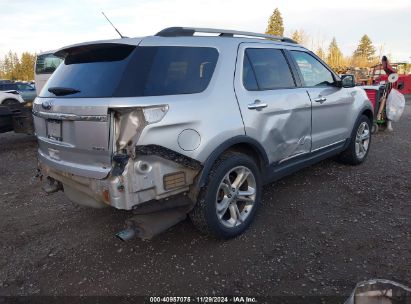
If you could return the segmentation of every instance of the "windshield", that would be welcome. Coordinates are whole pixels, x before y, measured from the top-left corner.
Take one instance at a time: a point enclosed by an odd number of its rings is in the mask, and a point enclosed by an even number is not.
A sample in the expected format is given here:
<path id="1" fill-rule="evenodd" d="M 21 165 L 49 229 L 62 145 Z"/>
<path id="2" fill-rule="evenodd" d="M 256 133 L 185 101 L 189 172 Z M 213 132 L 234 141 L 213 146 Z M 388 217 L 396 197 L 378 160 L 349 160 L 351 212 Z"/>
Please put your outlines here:
<path id="1" fill-rule="evenodd" d="M 153 96 L 200 93 L 206 89 L 212 77 L 218 58 L 217 49 L 205 47 L 183 47 L 167 46 L 139 47 L 121 44 L 100 44 L 69 49 L 64 61 L 52 76 L 40 94 L 41 97 L 113 97 Z M 63 88 L 65 93 L 61 94 Z"/>

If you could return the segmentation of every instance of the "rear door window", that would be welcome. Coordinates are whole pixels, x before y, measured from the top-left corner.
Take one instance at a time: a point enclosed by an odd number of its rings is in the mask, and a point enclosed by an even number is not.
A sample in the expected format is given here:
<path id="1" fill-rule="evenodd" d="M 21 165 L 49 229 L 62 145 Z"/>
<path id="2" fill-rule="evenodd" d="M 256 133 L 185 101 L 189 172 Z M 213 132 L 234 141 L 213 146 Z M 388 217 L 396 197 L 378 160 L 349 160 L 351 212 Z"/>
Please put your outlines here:
<path id="1" fill-rule="evenodd" d="M 72 89 L 74 93 L 60 97 L 119 97 L 152 96 L 199 93 L 206 89 L 214 72 L 218 57 L 218 52 L 215 48 L 203 47 L 187 47 L 165 46 L 141 47 L 119 44 L 100 44 L 77 47 L 68 51 L 64 61 L 52 76 L 40 94 L 43 97 L 56 97 L 47 90 L 54 87 Z"/>
<path id="2" fill-rule="evenodd" d="M 287 88 L 295 88 L 295 83 L 290 68 L 281 50 L 268 48 L 248 48 L 245 52 L 244 66 L 246 67 L 248 60 L 254 73 L 257 84 L 259 90 L 269 90 Z M 246 89 L 253 86 L 251 82 L 252 77 L 247 74 L 248 79 L 243 79 L 243 82 Z"/>

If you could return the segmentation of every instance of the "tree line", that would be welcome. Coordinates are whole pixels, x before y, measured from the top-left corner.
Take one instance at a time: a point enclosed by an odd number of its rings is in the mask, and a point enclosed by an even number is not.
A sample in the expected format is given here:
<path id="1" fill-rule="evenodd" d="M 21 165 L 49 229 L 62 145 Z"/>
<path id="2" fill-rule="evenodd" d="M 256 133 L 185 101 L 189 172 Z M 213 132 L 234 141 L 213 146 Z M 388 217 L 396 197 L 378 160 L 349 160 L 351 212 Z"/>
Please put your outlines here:
<path id="1" fill-rule="evenodd" d="M 376 54 L 376 50 L 371 40 L 365 33 L 360 40 L 357 48 L 351 56 L 345 57 L 339 48 L 335 37 L 332 39 L 326 51 L 319 42 L 315 51 L 316 55 L 322 59 L 332 68 L 339 73 L 343 73 L 350 67 L 371 67 L 379 63 L 380 58 Z M 283 19 L 278 8 L 276 8 L 268 20 L 268 25 L 265 33 L 278 36 L 284 36 L 284 30 Z M 310 39 L 307 33 L 302 30 L 294 30 L 291 34 L 291 39 L 302 45 L 307 45 Z"/>
<path id="2" fill-rule="evenodd" d="M 315 53 L 337 72 L 342 73 L 346 71 L 350 67 L 370 67 L 379 63 L 380 58 L 376 54 L 376 50 L 370 38 L 365 33 L 360 40 L 357 48 L 350 57 L 344 56 L 338 46 L 336 38 L 334 36 L 327 49 L 324 49 L 322 44 L 318 43 Z M 9 51 L 0 62 L 0 79 L 21 80 L 27 81 L 34 79 L 34 65 L 36 55 L 28 52 L 23 52 L 19 58 L 15 52 Z M 284 30 L 283 19 L 277 7 L 269 18 L 266 33 L 278 36 L 284 36 Z M 291 38 L 301 45 L 307 45 L 310 39 L 309 35 L 303 30 L 294 30 L 291 34 Z"/>
<path id="3" fill-rule="evenodd" d="M 34 79 L 34 67 L 36 55 L 28 52 L 23 52 L 19 58 L 16 52 L 9 51 L 3 58 L 0 58 L 0 79 L 17 80 L 29 81 Z"/>

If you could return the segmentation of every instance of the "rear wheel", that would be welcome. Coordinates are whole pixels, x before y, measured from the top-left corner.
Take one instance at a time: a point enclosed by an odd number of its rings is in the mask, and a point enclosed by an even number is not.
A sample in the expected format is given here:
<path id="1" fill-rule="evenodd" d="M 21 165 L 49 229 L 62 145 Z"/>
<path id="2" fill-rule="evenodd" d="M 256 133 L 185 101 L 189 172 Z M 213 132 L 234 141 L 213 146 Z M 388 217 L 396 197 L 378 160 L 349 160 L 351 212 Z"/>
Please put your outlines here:
<path id="1" fill-rule="evenodd" d="M 190 214 L 190 217 L 195 226 L 201 231 L 207 234 L 220 238 L 231 238 L 240 234 L 245 231 L 252 221 L 261 199 L 261 179 L 259 171 L 253 159 L 243 154 L 234 152 L 230 152 L 223 155 L 214 165 L 208 178 L 208 183 L 200 192 L 196 205 Z"/>
<path id="2" fill-rule="evenodd" d="M 2 105 L 18 105 L 19 103 L 20 102 L 15 99 L 5 99 L 2 103 Z"/>
<path id="3" fill-rule="evenodd" d="M 353 165 L 358 165 L 364 162 L 368 154 L 371 142 L 371 129 L 372 129 L 370 121 L 368 117 L 363 114 L 357 122 L 352 135 L 350 143 L 347 149 L 339 156 L 339 160 L 345 163 Z"/>

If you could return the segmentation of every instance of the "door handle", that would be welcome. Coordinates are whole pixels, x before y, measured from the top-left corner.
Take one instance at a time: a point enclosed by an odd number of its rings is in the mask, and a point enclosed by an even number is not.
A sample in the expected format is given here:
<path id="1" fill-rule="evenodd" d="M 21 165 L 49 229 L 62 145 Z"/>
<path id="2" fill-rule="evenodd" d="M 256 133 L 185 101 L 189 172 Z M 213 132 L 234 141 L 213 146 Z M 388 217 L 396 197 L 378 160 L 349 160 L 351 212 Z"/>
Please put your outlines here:
<path id="1" fill-rule="evenodd" d="M 316 102 L 322 103 L 321 104 L 327 100 L 325 97 L 319 97 L 313 100 Z"/>
<path id="2" fill-rule="evenodd" d="M 250 104 L 248 104 L 248 109 L 253 110 L 257 110 L 268 107 L 266 103 L 263 103 L 259 100 L 255 100 L 254 103 Z"/>

